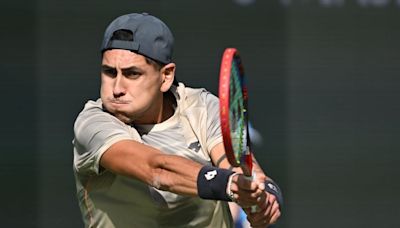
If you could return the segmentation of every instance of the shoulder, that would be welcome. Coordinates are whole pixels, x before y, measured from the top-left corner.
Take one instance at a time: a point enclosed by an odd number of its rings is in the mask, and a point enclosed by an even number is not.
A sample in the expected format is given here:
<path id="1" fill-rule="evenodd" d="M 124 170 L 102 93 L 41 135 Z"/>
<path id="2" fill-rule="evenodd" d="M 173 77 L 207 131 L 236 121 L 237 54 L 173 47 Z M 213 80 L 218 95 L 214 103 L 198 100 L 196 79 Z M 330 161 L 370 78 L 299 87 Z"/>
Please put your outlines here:
<path id="1" fill-rule="evenodd" d="M 183 83 L 179 83 L 178 87 L 172 88 L 174 89 L 173 93 L 178 95 L 177 98 L 179 104 L 185 108 L 195 107 L 202 106 L 207 106 L 211 104 L 218 104 L 219 100 L 216 96 L 209 91 L 204 88 L 198 88 L 186 87 Z"/>
<path id="2" fill-rule="evenodd" d="M 80 129 L 89 127 L 89 126 L 97 128 L 101 126 L 104 126 L 105 124 L 114 126 L 114 127 L 118 126 L 120 128 L 128 128 L 130 127 L 119 120 L 114 116 L 103 109 L 103 104 L 100 98 L 95 101 L 91 100 L 86 103 L 82 111 L 80 112 L 75 121 L 74 126 L 75 129 Z"/>
<path id="3" fill-rule="evenodd" d="M 97 115 L 101 115 L 104 113 L 105 115 L 104 109 L 103 111 L 101 99 L 97 99 L 96 101 L 90 100 L 84 105 L 84 107 L 78 115 L 75 121 L 75 125 L 77 125 L 78 124 L 94 117 Z"/>
<path id="4" fill-rule="evenodd" d="M 91 100 L 87 101 L 85 105 L 84 106 L 83 110 L 81 111 L 80 115 L 83 114 L 90 112 L 97 112 L 99 111 L 104 112 L 103 107 L 103 105 L 101 100 L 100 98 L 95 101 Z"/>
<path id="5" fill-rule="evenodd" d="M 79 113 L 76 120 L 78 120 L 83 117 L 86 116 L 88 116 L 92 114 L 97 112 L 99 113 L 104 112 L 101 99 L 100 98 L 96 100 L 90 100 L 85 103 L 83 108 Z"/>
<path id="6" fill-rule="evenodd" d="M 106 118 L 110 120 L 112 119 L 116 119 L 117 121 L 117 118 L 112 115 L 112 114 L 108 112 L 103 108 L 103 104 L 100 98 L 95 101 L 91 100 L 90 100 L 85 104 L 83 109 L 79 114 L 77 118 L 77 120 L 84 118 L 84 119 L 89 118 L 101 117 Z"/>

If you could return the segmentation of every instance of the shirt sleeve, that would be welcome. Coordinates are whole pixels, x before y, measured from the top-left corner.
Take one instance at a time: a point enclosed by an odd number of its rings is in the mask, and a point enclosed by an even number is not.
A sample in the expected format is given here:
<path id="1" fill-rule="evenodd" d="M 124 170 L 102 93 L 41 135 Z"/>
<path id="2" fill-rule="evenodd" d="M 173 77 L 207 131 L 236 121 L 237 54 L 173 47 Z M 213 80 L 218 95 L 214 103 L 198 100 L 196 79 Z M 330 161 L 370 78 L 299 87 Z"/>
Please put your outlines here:
<path id="1" fill-rule="evenodd" d="M 78 173 L 91 175 L 100 173 L 100 164 L 99 166 L 100 159 L 103 154 L 110 146 L 119 141 L 124 140 L 135 140 L 141 142 L 140 136 L 134 128 L 125 124 L 112 115 L 103 110 L 101 101 L 100 99 L 95 102 L 90 100 L 86 105 L 84 109 L 78 116 L 74 125 L 74 138 L 73 142 L 74 148 L 74 168 Z"/>
<path id="2" fill-rule="evenodd" d="M 220 125 L 219 103 L 219 99 L 216 96 L 209 92 L 206 92 L 202 93 L 202 95 L 204 100 L 205 100 L 207 111 L 207 137 L 206 135 L 207 143 L 207 151 L 211 151 L 213 147 L 222 142 L 222 135 Z"/>

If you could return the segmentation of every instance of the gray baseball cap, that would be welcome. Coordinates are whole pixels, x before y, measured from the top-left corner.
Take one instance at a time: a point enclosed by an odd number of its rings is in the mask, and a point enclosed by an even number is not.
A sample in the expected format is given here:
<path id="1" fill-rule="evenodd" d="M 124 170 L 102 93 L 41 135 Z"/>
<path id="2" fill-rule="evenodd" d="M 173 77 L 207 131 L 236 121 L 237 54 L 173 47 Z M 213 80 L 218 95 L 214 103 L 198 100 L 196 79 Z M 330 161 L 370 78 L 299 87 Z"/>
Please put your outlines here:
<path id="1" fill-rule="evenodd" d="M 133 13 L 131 14 L 123 15 L 112 21 L 105 31 L 101 49 L 102 53 L 103 52 L 109 49 L 121 49 L 130 50 L 165 64 L 170 63 L 172 59 L 172 56 L 174 40 L 172 33 L 165 23 L 159 19 L 147 13 Z M 133 41 L 111 40 L 114 32 L 118 30 L 130 30 L 133 34 Z"/>

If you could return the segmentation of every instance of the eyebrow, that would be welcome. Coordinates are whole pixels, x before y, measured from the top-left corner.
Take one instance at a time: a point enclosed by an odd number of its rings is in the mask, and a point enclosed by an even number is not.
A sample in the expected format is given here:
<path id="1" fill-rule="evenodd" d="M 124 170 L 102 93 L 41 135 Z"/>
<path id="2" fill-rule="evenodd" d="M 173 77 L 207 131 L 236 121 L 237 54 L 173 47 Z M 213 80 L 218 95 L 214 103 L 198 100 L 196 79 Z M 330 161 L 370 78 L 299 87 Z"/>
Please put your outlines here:
<path id="1" fill-rule="evenodd" d="M 123 68 L 121 70 L 123 75 L 126 75 L 127 73 L 134 72 L 143 73 L 143 70 L 142 69 L 135 66 L 131 66 L 133 67 Z"/>
<path id="2" fill-rule="evenodd" d="M 104 69 L 116 69 L 113 67 L 109 66 L 105 64 L 102 64 L 101 68 Z"/>
<path id="3" fill-rule="evenodd" d="M 134 66 L 130 66 L 132 67 L 122 68 L 121 70 L 123 75 L 124 75 L 128 72 L 135 71 L 141 73 L 143 73 L 143 70 L 141 68 Z M 116 68 L 105 64 L 102 65 L 102 70 L 116 70 Z"/>

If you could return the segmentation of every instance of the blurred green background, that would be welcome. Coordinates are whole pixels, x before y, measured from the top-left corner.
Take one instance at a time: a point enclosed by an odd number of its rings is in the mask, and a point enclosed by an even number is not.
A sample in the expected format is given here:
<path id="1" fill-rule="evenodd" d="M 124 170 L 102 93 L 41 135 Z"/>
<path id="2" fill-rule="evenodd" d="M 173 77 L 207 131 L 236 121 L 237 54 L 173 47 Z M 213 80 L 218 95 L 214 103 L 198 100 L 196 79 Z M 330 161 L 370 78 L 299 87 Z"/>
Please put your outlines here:
<path id="1" fill-rule="evenodd" d="M 180 80 L 193 87 L 205 87 L 217 94 L 220 57 L 224 48 L 233 46 L 240 50 L 248 78 L 252 122 L 263 138 L 262 144 L 257 145 L 255 153 L 266 172 L 281 185 L 285 196 L 284 214 L 277 227 L 305 228 L 336 227 L 400 227 L 400 169 L 397 165 L 400 161 L 400 119 L 400 2 L 385 0 L 360 0 L 356 1 L 332 0 L 274 1 L 252 0 L 205 0 L 201 1 L 169 0 L 61 1 L 36 0 L 27 2 L 11 1 L 1 2 L 0 27 L 1 52 L 0 57 L 2 107 L 0 178 L 0 227 L 56 227 L 60 228 L 83 227 L 76 198 L 72 167 L 72 132 L 74 120 L 86 101 L 98 97 L 100 56 L 99 49 L 105 27 L 114 17 L 131 12 L 146 12 L 156 15 L 167 23 L 173 32 L 176 40 L 174 60 L 177 64 L 177 75 Z"/>

